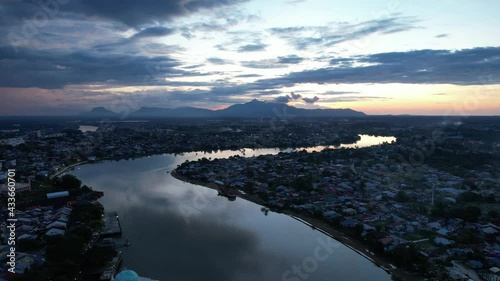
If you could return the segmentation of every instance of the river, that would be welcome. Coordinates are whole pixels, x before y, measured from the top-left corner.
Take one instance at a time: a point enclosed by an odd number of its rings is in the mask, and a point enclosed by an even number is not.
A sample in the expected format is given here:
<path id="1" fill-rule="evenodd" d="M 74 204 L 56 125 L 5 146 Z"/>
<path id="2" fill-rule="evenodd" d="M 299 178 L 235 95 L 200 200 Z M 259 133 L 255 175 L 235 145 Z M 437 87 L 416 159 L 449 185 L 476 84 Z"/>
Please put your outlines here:
<path id="1" fill-rule="evenodd" d="M 79 130 L 84 133 L 89 132 L 93 132 L 97 131 L 99 127 L 95 126 L 84 125 L 80 125 L 78 129 Z"/>
<path id="2" fill-rule="evenodd" d="M 344 281 L 367 280 L 386 281 L 391 280 L 391 276 L 358 253 L 323 234 L 286 215 L 272 212 L 264 213 L 259 205 L 239 198 L 233 202 L 219 196 L 215 190 L 180 181 L 172 177 L 169 172 L 182 162 L 202 157 L 221 158 L 238 154 L 248 156 L 279 153 L 279 149 L 246 149 L 237 151 L 223 151 L 214 153 L 192 152 L 179 155 L 166 154 L 131 160 L 110 161 L 80 166 L 70 173 L 81 179 L 84 184 L 104 192 L 105 196 L 99 200 L 107 211 L 118 211 L 124 237 L 128 239 L 132 246 L 121 249 L 126 267 L 135 271 L 140 275 L 163 281 L 242 281 L 259 280 L 264 281 L 335 280 Z M 362 135 L 357 147 L 379 144 L 396 140 L 391 137 L 373 137 Z"/>

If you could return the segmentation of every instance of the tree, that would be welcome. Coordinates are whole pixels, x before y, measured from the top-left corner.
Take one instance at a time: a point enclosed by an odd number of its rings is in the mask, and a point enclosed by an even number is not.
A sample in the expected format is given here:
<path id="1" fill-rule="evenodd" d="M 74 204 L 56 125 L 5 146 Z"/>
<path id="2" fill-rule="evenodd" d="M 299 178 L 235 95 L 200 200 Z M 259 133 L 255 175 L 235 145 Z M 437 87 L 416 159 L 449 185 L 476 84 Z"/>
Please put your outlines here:
<path id="1" fill-rule="evenodd" d="M 464 208 L 462 207 L 457 207 L 450 210 L 448 214 L 448 217 L 453 218 L 459 218 L 469 222 L 476 222 L 481 215 L 481 208 L 480 208 L 476 206 L 468 206 Z"/>
<path id="2" fill-rule="evenodd" d="M 484 200 L 487 204 L 488 203 L 492 204 L 497 202 L 495 196 L 492 194 L 489 195 L 484 198 Z"/>
<path id="3" fill-rule="evenodd" d="M 431 211 L 432 216 L 437 217 L 444 217 L 446 215 L 446 211 L 445 206 L 440 200 L 439 202 L 437 202 Z"/>
<path id="4" fill-rule="evenodd" d="M 465 210 L 466 210 L 467 217 L 466 215 L 466 220 L 468 219 L 469 221 L 476 222 L 481 215 L 482 211 L 481 212 L 481 208 L 474 206 L 467 206 Z"/>
<path id="5" fill-rule="evenodd" d="M 363 197 L 366 195 L 366 181 L 364 180 L 362 180 L 360 184 L 360 186 L 359 190 Z"/>
<path id="6" fill-rule="evenodd" d="M 500 217 L 500 213 L 496 210 L 492 210 L 488 212 L 488 217 L 494 219 L 498 218 Z"/>
<path id="7" fill-rule="evenodd" d="M 86 241 L 90 241 L 92 237 L 92 229 L 88 227 L 79 226 L 74 229 L 73 233 L 79 237 L 83 238 Z"/>
<path id="8" fill-rule="evenodd" d="M 394 258 L 394 263 L 398 266 L 410 271 L 419 270 L 422 268 L 426 268 L 427 261 L 420 255 L 414 245 L 410 245 L 406 246 L 403 245 L 398 247 L 393 250 L 392 255 Z"/>
<path id="9" fill-rule="evenodd" d="M 479 241 L 479 237 L 474 232 L 469 229 L 463 229 L 457 234 L 456 241 L 461 244 L 465 244 L 466 245 L 476 243 Z"/>
<path id="10" fill-rule="evenodd" d="M 410 199 L 408 195 L 403 191 L 399 191 L 396 195 L 395 200 L 402 203 L 408 202 Z"/>
<path id="11" fill-rule="evenodd" d="M 79 189 L 81 186 L 81 182 L 79 179 L 72 175 L 64 175 L 61 179 L 61 180 L 59 185 L 64 188 L 67 189 Z"/>
<path id="12" fill-rule="evenodd" d="M 73 235 L 69 235 L 71 236 L 66 236 L 62 238 L 59 242 L 53 245 L 48 246 L 47 250 L 46 255 L 47 260 L 51 262 L 58 262 L 71 261 L 78 262 L 81 257 L 81 252 L 83 248 L 83 239 Z"/>
<path id="13" fill-rule="evenodd" d="M 42 246 L 42 244 L 40 240 L 36 239 L 20 239 L 17 244 L 18 246 L 19 251 L 32 251 L 40 249 Z"/>
<path id="14" fill-rule="evenodd" d="M 88 185 L 83 185 L 81 188 L 82 192 L 88 192 L 92 191 L 92 188 L 87 186 Z"/>
<path id="15" fill-rule="evenodd" d="M 97 268 L 101 267 L 109 262 L 116 255 L 116 251 L 113 248 L 109 247 L 94 247 L 91 252 L 90 252 L 88 257 L 85 262 L 85 266 L 91 268 Z"/>

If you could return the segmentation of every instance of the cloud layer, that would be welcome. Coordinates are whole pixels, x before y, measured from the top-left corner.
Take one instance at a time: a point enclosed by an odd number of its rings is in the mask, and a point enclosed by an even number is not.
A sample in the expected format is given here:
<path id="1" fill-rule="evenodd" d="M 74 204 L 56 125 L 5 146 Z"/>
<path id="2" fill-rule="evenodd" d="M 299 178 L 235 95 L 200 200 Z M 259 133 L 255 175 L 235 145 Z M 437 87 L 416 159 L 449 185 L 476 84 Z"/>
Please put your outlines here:
<path id="1" fill-rule="evenodd" d="M 267 2 L 256 0 L 147 0 L 143 1 L 127 0 L 55 0 L 51 1 L 8 0 L 0 2 L 0 32 L 5 35 L 0 38 L 0 94 L 15 100 L 15 105 L 21 105 L 32 95 L 45 102 L 47 108 L 59 105 L 74 108 L 102 102 L 111 102 L 118 97 L 135 96 L 140 98 L 140 105 L 150 105 L 168 99 L 173 105 L 186 105 L 206 107 L 219 107 L 256 98 L 279 102 L 295 102 L 311 106 L 321 106 L 330 102 L 345 102 L 383 98 L 360 89 L 369 84 L 377 85 L 400 84 L 408 85 L 447 84 L 462 86 L 500 84 L 500 48 L 496 43 L 456 47 L 458 33 L 454 30 L 426 25 L 427 18 L 410 13 L 390 12 L 382 16 L 358 18 L 337 13 L 343 8 L 333 3 L 319 1 L 315 5 L 337 8 L 333 14 L 322 15 L 323 9 L 311 11 L 291 20 L 287 13 L 277 14 Z M 298 1 L 283 1 L 278 8 L 284 11 L 295 11 L 309 6 Z M 458 98 L 444 89 L 437 89 L 428 95 L 442 100 Z M 421 47 L 413 37 L 432 43 Z"/>
<path id="2" fill-rule="evenodd" d="M 238 5 L 248 0 L 162 0 L 164 1 L 150 0 L 135 1 L 133 0 L 108 0 L 104 1 L 96 0 L 68 0 L 46 1 L 52 5 L 47 4 L 43 1 L 37 1 L 21 0 L 19 1 L 3 1 L 1 13 L 3 20 L 1 23 L 9 23 L 22 20 L 22 18 L 32 18 L 42 8 L 51 11 L 55 14 L 64 13 L 62 16 L 74 18 L 83 17 L 90 19 L 96 18 L 113 21 L 118 23 L 137 28 L 171 22 L 175 18 L 195 13 L 204 10 L 216 9 L 220 7 Z"/>

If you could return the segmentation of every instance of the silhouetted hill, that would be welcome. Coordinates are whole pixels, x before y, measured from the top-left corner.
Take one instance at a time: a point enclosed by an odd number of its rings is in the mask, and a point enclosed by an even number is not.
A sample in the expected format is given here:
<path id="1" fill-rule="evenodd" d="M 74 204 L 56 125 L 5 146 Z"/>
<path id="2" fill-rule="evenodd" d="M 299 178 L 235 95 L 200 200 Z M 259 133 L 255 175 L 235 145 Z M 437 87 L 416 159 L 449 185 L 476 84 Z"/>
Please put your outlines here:
<path id="1" fill-rule="evenodd" d="M 81 115 L 85 117 L 112 118 L 116 118 L 117 116 L 117 114 L 104 108 L 105 107 L 96 107 L 91 110 L 91 111 L 81 114 Z"/>
<path id="2" fill-rule="evenodd" d="M 242 104 L 236 104 L 222 110 L 215 111 L 217 116 L 226 117 L 276 117 L 280 118 L 288 116 L 289 117 L 345 117 L 364 116 L 367 114 L 349 109 L 308 109 L 298 108 L 281 103 L 259 101 L 254 99 L 255 100 Z"/>
<path id="3" fill-rule="evenodd" d="M 281 103 L 259 101 L 255 99 L 249 102 L 241 104 L 235 104 L 225 109 L 219 110 L 213 110 L 191 107 L 168 108 L 146 107 L 142 107 L 138 110 L 131 113 L 129 117 L 134 118 L 226 118 L 252 118 L 259 117 L 268 118 L 275 117 L 280 118 L 303 117 L 349 117 L 366 116 L 363 112 L 355 111 L 351 109 L 308 109 L 298 108 Z M 92 117 L 108 117 L 106 118 L 118 117 L 116 114 L 102 107 L 98 107 L 85 114 L 85 116 Z"/>
<path id="4" fill-rule="evenodd" d="M 213 116 L 213 111 L 206 109 L 197 108 L 193 107 L 165 108 L 147 107 L 143 107 L 131 114 L 131 117 L 139 117 L 144 118 L 153 117 L 158 118 L 156 117 L 177 118 L 204 118 Z"/>

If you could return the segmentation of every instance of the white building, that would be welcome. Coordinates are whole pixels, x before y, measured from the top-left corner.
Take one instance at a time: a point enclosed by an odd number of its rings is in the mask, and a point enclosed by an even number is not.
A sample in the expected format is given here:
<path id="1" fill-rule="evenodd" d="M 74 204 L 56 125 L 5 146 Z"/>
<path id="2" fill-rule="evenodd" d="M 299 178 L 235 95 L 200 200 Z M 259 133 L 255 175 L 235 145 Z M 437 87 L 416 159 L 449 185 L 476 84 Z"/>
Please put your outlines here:
<path id="1" fill-rule="evenodd" d="M 25 143 L 25 141 L 23 137 L 18 137 L 16 138 L 0 139 L 0 145 L 6 145 L 17 146 L 21 144 Z"/>
<path id="2" fill-rule="evenodd" d="M 26 192 L 31 191 L 31 184 L 29 183 L 21 183 L 19 182 L 15 184 L 15 192 L 18 193 Z M 1 195 L 5 195 L 8 194 L 9 190 L 9 188 L 7 184 L 3 184 L 1 185 L 0 186 L 0 193 Z"/>

